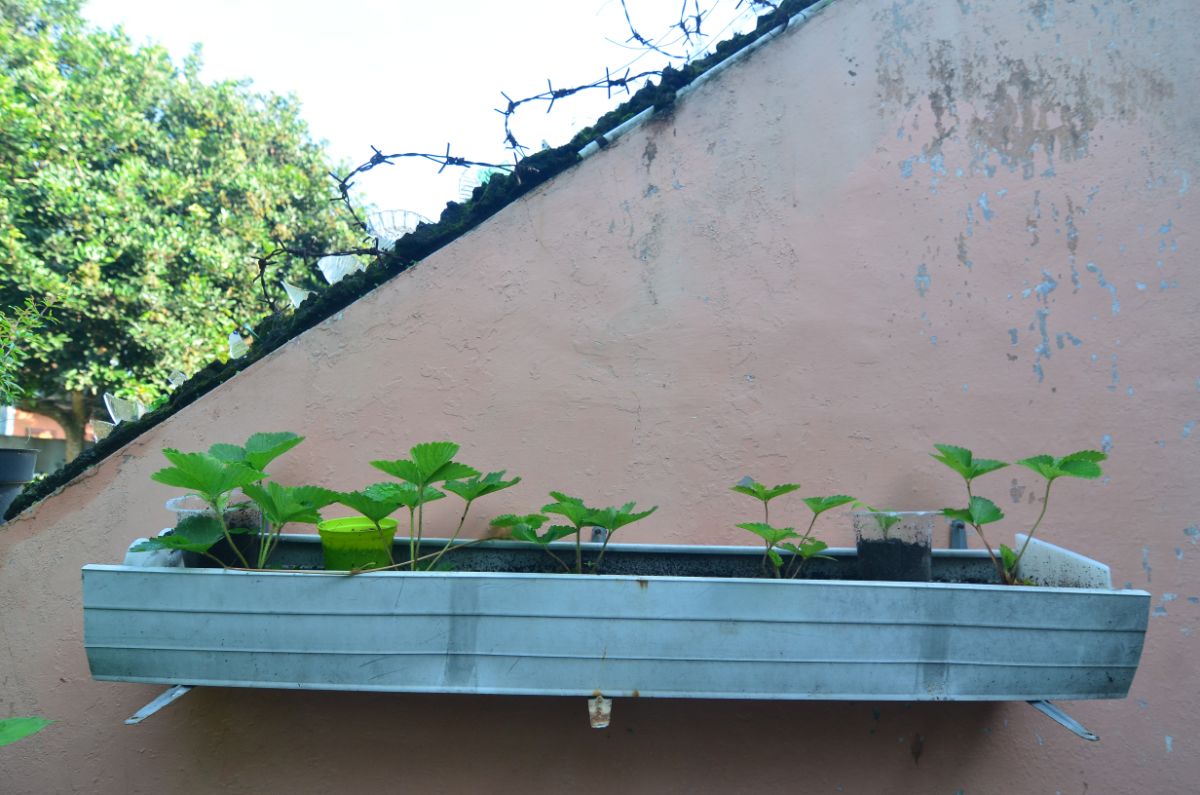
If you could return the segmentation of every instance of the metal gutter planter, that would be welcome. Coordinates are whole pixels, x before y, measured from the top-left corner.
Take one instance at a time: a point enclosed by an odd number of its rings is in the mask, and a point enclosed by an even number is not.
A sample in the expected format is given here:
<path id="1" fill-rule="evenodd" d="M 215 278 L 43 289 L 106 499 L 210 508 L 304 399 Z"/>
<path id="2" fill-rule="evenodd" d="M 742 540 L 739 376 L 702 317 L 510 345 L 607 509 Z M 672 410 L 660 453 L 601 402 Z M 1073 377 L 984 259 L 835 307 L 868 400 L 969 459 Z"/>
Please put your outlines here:
<path id="1" fill-rule="evenodd" d="M 491 542 L 454 553 L 457 571 L 434 573 L 379 572 L 354 575 L 292 571 L 263 572 L 89 564 L 83 568 L 84 638 L 91 671 L 96 680 L 188 685 L 409 692 L 689 698 L 950 701 L 1122 698 L 1127 694 L 1141 655 L 1149 608 L 1148 592 L 1101 587 L 1018 587 L 987 584 L 870 582 L 827 578 L 853 576 L 854 550 L 837 550 L 804 580 L 757 579 L 760 548 L 611 545 L 605 563 L 614 573 L 576 576 L 539 572 L 544 554 L 523 544 Z M 982 551 L 937 550 L 933 578 L 986 579 L 989 567 Z M 305 566 L 321 554 L 314 537 L 294 536 L 286 540 L 283 564 Z M 1107 567 L 1063 550 L 1088 578 Z M 507 572 L 472 570 L 506 564 Z M 708 570 L 715 576 L 672 575 Z"/>

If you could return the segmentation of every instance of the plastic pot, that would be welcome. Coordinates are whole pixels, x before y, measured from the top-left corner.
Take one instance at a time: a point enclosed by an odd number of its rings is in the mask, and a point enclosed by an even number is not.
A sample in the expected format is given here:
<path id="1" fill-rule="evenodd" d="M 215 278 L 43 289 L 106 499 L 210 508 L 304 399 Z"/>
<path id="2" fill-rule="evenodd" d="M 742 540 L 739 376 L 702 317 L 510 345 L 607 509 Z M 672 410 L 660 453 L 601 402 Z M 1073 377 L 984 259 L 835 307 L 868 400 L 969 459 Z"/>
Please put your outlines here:
<path id="1" fill-rule="evenodd" d="M 350 517 L 323 521 L 317 525 L 324 557 L 325 570 L 346 570 L 375 568 L 390 565 L 392 561 L 390 553 L 398 524 L 395 519 L 380 520 L 381 534 L 370 520 L 364 517 Z"/>
<path id="2" fill-rule="evenodd" d="M 943 514 L 939 511 L 907 512 L 862 512 L 852 512 L 857 547 L 859 578 L 864 580 L 926 582 L 931 580 L 931 561 L 932 531 L 935 518 Z"/>
<path id="3" fill-rule="evenodd" d="M 230 506 L 226 509 L 224 517 L 226 525 L 230 530 L 249 530 L 257 533 L 264 528 L 263 517 L 260 509 L 239 490 L 230 494 Z M 196 495 L 189 494 L 169 499 L 165 504 L 166 508 L 176 514 L 176 523 L 188 517 L 198 515 L 214 515 L 213 511 L 205 501 Z"/>
<path id="4" fill-rule="evenodd" d="M 28 482 L 33 479 L 38 452 L 35 448 L 2 448 L 0 452 L 0 521 L 10 505 Z"/>

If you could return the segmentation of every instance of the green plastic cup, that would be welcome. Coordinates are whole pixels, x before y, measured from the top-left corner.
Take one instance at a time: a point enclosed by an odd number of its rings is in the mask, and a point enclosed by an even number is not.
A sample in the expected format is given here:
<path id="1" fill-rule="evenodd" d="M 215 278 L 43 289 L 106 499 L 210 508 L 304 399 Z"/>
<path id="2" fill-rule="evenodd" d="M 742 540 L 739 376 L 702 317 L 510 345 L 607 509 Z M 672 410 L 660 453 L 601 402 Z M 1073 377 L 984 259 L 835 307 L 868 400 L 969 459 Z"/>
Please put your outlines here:
<path id="1" fill-rule="evenodd" d="M 370 520 L 364 517 L 351 517 L 322 521 L 317 525 L 322 545 L 325 570 L 346 570 L 374 568 L 391 565 L 390 553 L 398 523 L 395 519 L 385 518 L 380 521 L 382 535 Z"/>

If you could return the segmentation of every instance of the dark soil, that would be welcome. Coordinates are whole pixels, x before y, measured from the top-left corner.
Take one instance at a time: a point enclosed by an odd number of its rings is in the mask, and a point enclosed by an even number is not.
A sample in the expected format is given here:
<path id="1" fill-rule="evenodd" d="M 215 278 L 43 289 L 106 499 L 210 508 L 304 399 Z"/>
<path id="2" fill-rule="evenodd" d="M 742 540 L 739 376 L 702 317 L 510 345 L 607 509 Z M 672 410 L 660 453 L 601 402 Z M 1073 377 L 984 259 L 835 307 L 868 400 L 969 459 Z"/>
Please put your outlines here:
<path id="1" fill-rule="evenodd" d="M 859 578 L 863 580 L 872 580 L 928 582 L 931 578 L 931 552 L 930 547 L 915 543 L 908 543 L 898 539 L 879 539 L 877 540 L 860 540 L 857 545 Z"/>

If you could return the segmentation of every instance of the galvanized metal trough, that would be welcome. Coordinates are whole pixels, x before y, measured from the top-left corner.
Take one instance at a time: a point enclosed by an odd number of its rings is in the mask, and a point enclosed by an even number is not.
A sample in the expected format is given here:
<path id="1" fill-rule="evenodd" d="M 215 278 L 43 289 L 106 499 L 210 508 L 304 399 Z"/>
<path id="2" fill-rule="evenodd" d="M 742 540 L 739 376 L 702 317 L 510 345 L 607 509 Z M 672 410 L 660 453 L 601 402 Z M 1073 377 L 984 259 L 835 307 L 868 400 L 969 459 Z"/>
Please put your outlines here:
<path id="1" fill-rule="evenodd" d="M 761 548 L 610 545 L 603 575 L 571 576 L 553 573 L 543 552 L 523 544 L 491 542 L 453 552 L 457 570 L 444 573 L 369 573 L 352 576 L 298 571 L 254 572 L 201 568 L 89 565 L 83 568 L 84 638 L 91 671 L 97 680 L 192 685 L 409 692 L 762 699 L 931 700 L 966 701 L 1123 698 L 1139 665 L 1151 598 L 1145 591 L 1111 590 L 1106 566 L 1041 543 L 1025 576 L 1058 576 L 1060 587 L 1016 587 L 987 584 L 990 567 L 982 551 L 935 550 L 934 580 L 966 579 L 978 582 L 899 583 L 854 581 L 854 550 L 836 550 L 809 573 L 817 579 L 779 581 L 758 577 Z M 320 556 L 316 537 L 291 536 L 277 558 L 286 566 L 313 566 Z M 1091 587 L 1062 587 L 1064 576 Z"/>

